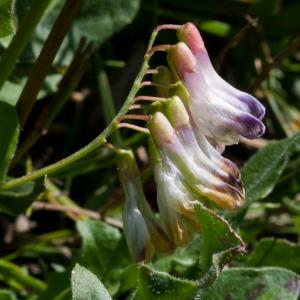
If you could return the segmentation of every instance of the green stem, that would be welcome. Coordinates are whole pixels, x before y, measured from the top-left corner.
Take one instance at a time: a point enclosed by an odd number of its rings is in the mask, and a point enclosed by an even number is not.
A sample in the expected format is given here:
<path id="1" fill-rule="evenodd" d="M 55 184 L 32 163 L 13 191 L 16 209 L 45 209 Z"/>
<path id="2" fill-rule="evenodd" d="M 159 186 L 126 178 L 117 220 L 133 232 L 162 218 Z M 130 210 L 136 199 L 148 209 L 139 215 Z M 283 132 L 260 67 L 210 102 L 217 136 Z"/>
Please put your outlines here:
<path id="1" fill-rule="evenodd" d="M 98 72 L 97 77 L 97 87 L 99 95 L 101 96 L 103 112 L 106 125 L 110 123 L 112 121 L 116 114 L 115 105 L 114 107 L 114 102 L 110 85 L 105 69 L 103 63 L 100 58 L 98 53 L 97 52 L 94 56 L 95 67 L 97 72 Z M 122 145 L 122 139 L 119 130 L 116 130 L 112 137 L 112 140 L 117 143 L 118 146 Z"/>
<path id="2" fill-rule="evenodd" d="M 29 42 L 32 36 L 32 34 L 43 15 L 47 8 L 51 0 L 34 0 L 31 5 L 26 15 L 19 26 L 16 34 L 12 40 L 10 44 L 4 53 L 0 62 L 0 90 L 8 78 L 13 70 L 16 63 L 19 57 Z"/>
<path id="3" fill-rule="evenodd" d="M 118 118 L 123 115 L 126 114 L 129 108 L 134 102 L 134 98 L 138 91 L 139 91 L 141 82 L 149 65 L 148 65 L 150 57 L 149 54 L 146 53 L 140 70 L 128 95 L 122 107 L 116 116 L 101 134 L 99 134 L 96 138 L 83 148 L 69 156 L 55 163 L 45 167 L 41 169 L 4 183 L 0 186 L 0 190 L 7 190 L 20 185 L 24 183 L 29 181 L 34 180 L 45 175 L 49 175 L 54 173 L 58 171 L 72 163 L 79 160 L 87 155 L 105 143 L 107 138 L 113 131 L 117 129 L 118 122 Z M 153 31 L 148 46 L 147 51 L 151 49 L 157 35 L 157 31 Z"/>
<path id="4" fill-rule="evenodd" d="M 32 276 L 25 274 L 23 270 L 18 266 L 10 262 L 9 262 L 2 259 L 0 261 L 0 273 L 5 276 L 6 279 L 13 279 L 28 288 L 30 288 L 38 292 L 42 292 L 43 291 L 47 288 L 46 284 L 39 280 L 32 277 Z"/>
<path id="5" fill-rule="evenodd" d="M 25 155 L 30 149 L 39 139 L 42 136 L 43 132 L 47 132 L 48 129 L 54 120 L 68 100 L 73 90 L 74 90 L 88 66 L 88 62 L 92 49 L 92 45 L 86 42 L 85 40 L 81 40 L 76 52 L 70 65 L 62 80 L 60 81 L 58 90 L 49 102 L 44 108 L 38 118 L 32 131 L 23 142 L 19 147 L 14 157 L 10 167 L 13 167 L 17 161 Z"/>

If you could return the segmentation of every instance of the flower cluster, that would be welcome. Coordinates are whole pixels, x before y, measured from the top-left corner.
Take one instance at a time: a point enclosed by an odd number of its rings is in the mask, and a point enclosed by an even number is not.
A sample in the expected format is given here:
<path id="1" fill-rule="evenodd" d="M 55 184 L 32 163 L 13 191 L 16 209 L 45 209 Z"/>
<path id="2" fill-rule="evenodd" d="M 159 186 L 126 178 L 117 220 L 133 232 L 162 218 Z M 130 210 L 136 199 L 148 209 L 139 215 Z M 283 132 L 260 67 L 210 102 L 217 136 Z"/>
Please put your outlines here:
<path id="1" fill-rule="evenodd" d="M 196 27 L 191 22 L 177 27 L 179 43 L 166 47 L 168 66 L 161 66 L 157 68 L 153 78 L 159 98 L 165 100 L 159 104 L 153 107 L 153 113 L 148 123 L 148 128 L 150 132 L 149 147 L 157 190 L 157 201 L 160 218 L 157 220 L 145 198 L 136 165 L 129 170 L 125 163 L 120 167 L 122 184 L 126 192 L 126 199 L 123 217 L 125 234 L 130 252 L 136 260 L 150 260 L 156 248 L 160 253 L 168 253 L 177 246 L 186 245 L 192 237 L 192 229 L 201 232 L 194 211 L 194 203 L 199 200 L 210 206 L 218 206 L 225 209 L 232 210 L 242 205 L 245 197 L 239 169 L 234 163 L 222 156 L 222 152 L 226 145 L 238 144 L 240 137 L 251 139 L 259 137 L 264 133 L 265 127 L 261 120 L 264 116 L 265 109 L 254 97 L 233 87 L 221 78 L 215 71 L 212 65 L 200 34 Z"/>

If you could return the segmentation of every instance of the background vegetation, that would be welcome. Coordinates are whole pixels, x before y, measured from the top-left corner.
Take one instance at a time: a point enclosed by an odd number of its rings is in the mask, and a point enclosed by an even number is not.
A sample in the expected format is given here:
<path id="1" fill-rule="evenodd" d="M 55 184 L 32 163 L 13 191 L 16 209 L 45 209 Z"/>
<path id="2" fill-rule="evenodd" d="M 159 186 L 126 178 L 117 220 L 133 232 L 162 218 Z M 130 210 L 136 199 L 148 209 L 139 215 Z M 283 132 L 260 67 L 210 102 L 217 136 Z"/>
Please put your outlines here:
<path id="1" fill-rule="evenodd" d="M 300 2 L 295 0 L 234 0 L 230 1 L 160 0 L 141 1 L 137 0 L 0 0 L 0 288 L 0 299 L 111 299 L 195 299 L 213 300 L 226 299 L 298 299 L 300 288 L 298 273 L 300 269 L 299 239 L 300 235 L 300 133 L 300 77 L 299 24 Z M 194 22 L 201 31 L 212 60 L 219 73 L 236 87 L 253 93 L 268 108 L 264 121 L 268 130 L 263 138 L 252 142 L 244 141 L 237 146 L 227 147 L 225 155 L 241 166 L 247 196 L 245 205 L 234 213 L 223 215 L 244 241 L 247 251 L 228 225 L 200 205 L 196 209 L 204 234 L 196 237 L 188 247 L 180 248 L 171 256 L 163 257 L 157 256 L 148 267 L 134 264 L 128 254 L 122 231 L 121 215 L 124 196 L 119 184 L 115 161 L 116 155 L 108 146 L 97 147 L 89 154 L 76 161 L 38 173 L 36 177 L 21 177 L 69 156 L 86 145 L 101 133 L 122 105 L 140 68 L 152 30 L 158 25 L 166 23 L 182 24 L 189 21 Z M 155 192 L 144 135 L 121 129 L 122 144 L 135 152 L 141 169 L 147 198 L 155 210 Z M 162 32 L 155 43 L 174 43 L 175 32 Z M 152 60 L 154 65 L 164 62 L 164 55 L 158 55 Z M 118 140 L 119 136 L 113 135 L 112 141 Z"/>

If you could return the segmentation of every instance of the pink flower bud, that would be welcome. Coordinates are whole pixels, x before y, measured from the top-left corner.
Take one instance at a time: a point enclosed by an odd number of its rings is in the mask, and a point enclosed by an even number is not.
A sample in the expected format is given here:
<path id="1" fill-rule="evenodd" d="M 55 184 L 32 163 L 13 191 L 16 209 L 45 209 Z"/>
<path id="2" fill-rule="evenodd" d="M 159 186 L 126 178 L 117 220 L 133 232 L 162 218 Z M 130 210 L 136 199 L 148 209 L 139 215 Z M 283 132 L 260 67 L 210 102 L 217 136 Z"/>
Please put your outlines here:
<path id="1" fill-rule="evenodd" d="M 205 47 L 204 42 L 197 28 L 193 23 L 189 22 L 181 26 L 181 28 L 177 33 L 179 41 L 181 41 L 187 44 L 191 49 L 194 54 L 195 54 L 200 51 L 206 51 Z"/>

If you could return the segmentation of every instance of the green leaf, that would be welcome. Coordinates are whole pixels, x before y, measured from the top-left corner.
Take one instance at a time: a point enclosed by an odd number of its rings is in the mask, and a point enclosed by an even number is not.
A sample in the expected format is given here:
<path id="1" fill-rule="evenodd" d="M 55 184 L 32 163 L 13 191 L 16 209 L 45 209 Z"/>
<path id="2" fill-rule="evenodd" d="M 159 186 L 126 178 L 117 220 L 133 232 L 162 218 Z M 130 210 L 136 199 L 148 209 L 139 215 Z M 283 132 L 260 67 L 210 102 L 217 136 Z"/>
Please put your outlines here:
<path id="1" fill-rule="evenodd" d="M 44 188 L 43 183 L 42 185 L 43 180 L 38 180 L 35 182 L 30 181 L 25 183 L 10 190 L 0 192 L 0 211 L 9 214 L 16 215 L 21 213 L 25 211 L 43 190 Z"/>
<path id="2" fill-rule="evenodd" d="M 86 220 L 77 222 L 77 229 L 83 240 L 81 255 L 79 262 L 98 276 L 104 283 L 112 294 L 119 288 L 119 282 L 124 268 L 131 262 L 124 238 L 118 230 L 100 221 Z"/>
<path id="3" fill-rule="evenodd" d="M 234 299 L 243 300 L 269 300 L 273 299 L 296 300 L 300 294 L 300 280 L 298 275 L 290 271 L 279 268 L 263 268 L 259 269 L 251 268 L 234 268 L 223 271 L 213 285 L 206 289 L 200 291 L 197 299 L 206 300 L 236 300 Z"/>
<path id="4" fill-rule="evenodd" d="M 203 31 L 220 37 L 224 37 L 227 36 L 230 31 L 231 27 L 228 23 L 223 22 L 216 20 L 206 20 L 208 21 L 204 21 L 199 24 L 199 28 Z"/>
<path id="5" fill-rule="evenodd" d="M 14 293 L 12 291 L 8 290 L 1 290 L 0 293 L 0 300 L 15 300 L 18 298 L 16 298 Z"/>
<path id="6" fill-rule="evenodd" d="M 175 274 L 178 276 L 183 277 L 190 280 L 195 280 L 199 278 L 200 271 L 199 266 L 199 257 L 201 253 L 202 243 L 202 239 L 198 236 L 190 243 L 185 247 L 178 247 L 173 254 L 165 256 L 158 257 L 151 263 L 151 267 L 157 271 L 164 272 L 171 274 Z M 139 266 L 138 264 L 132 264 L 124 269 L 124 273 L 122 275 L 120 287 L 118 294 L 122 294 L 136 288 L 138 280 Z"/>
<path id="7" fill-rule="evenodd" d="M 201 249 L 203 246 L 203 241 L 201 237 L 197 237 L 185 247 L 178 247 L 172 255 L 164 256 L 160 258 L 153 262 L 156 270 L 170 273 L 175 274 L 179 274 L 184 277 L 197 276 L 197 274 L 194 274 L 194 271 L 198 272 L 199 257 L 201 253 Z"/>
<path id="8" fill-rule="evenodd" d="M 51 299 L 54 300 L 67 300 L 71 299 L 72 295 L 71 288 L 68 288 L 64 290 L 53 298 Z"/>
<path id="9" fill-rule="evenodd" d="M 0 129 L 1 127 L 0 134 L 0 183 L 5 179 L 7 170 L 11 159 L 14 154 L 19 134 L 19 130 L 18 119 L 17 114 L 15 108 L 7 103 L 0 101 Z"/>
<path id="10" fill-rule="evenodd" d="M 152 270 L 148 267 L 146 265 L 142 265 L 139 271 L 138 286 L 133 297 L 134 300 L 166 300 L 173 299 L 188 300 L 192 298 L 196 293 L 198 288 L 196 283 L 192 281 L 179 279 L 169 275 L 169 274 Z"/>
<path id="11" fill-rule="evenodd" d="M 89 39 L 97 43 L 101 43 L 106 40 L 126 25 L 131 23 L 137 12 L 140 2 L 139 0 L 109 0 L 105 1 L 93 0 L 87 0 L 84 5 L 74 25 L 75 36 L 82 37 L 80 36 L 85 36 Z"/>
<path id="12" fill-rule="evenodd" d="M 103 43 L 117 32 L 127 25 L 131 23 L 139 8 L 140 0 L 108 0 L 104 1 L 98 0 L 86 0 L 80 10 L 79 14 L 74 21 L 70 32 L 67 34 L 55 60 L 58 65 L 64 65 L 69 63 L 78 44 L 81 37 L 83 36 L 99 45 Z M 48 34 L 64 3 L 63 1 L 56 1 L 56 5 L 51 9 L 37 28 L 31 48 L 36 58 Z"/>
<path id="13" fill-rule="evenodd" d="M 6 81 L 0 91 L 0 100 L 1 102 L 5 102 L 9 104 L 14 107 L 16 106 L 18 100 L 26 81 L 25 82 L 25 78 L 21 78 L 17 83 L 9 81 Z"/>
<path id="14" fill-rule="evenodd" d="M 69 275 L 69 271 L 64 271 L 66 272 L 59 272 L 61 273 L 53 272 L 54 273 L 48 275 L 47 278 L 47 288 L 40 296 L 39 294 L 38 300 L 53 300 L 64 299 L 63 296 L 66 292 L 70 291 L 70 287 L 69 289 L 70 284 Z M 65 299 L 71 299 L 69 298 L 71 297 L 67 298 Z"/>
<path id="15" fill-rule="evenodd" d="M 240 237 L 236 234 L 227 221 L 219 216 L 215 213 L 200 203 L 198 203 L 194 206 L 195 208 L 196 216 L 197 216 L 200 227 L 203 233 L 203 241 L 201 260 L 203 271 L 208 271 L 214 262 L 213 260 L 213 256 L 225 252 L 229 253 L 240 252 L 244 251 L 244 246 L 243 242 Z"/>
<path id="16" fill-rule="evenodd" d="M 108 292 L 103 285 L 96 275 L 91 272 L 77 263 L 72 271 L 71 281 L 72 291 L 72 299 L 75 300 L 112 300 Z"/>
<path id="17" fill-rule="evenodd" d="M 256 267 L 261 266 L 274 266 L 289 269 L 297 273 L 300 273 L 300 246 L 283 239 L 266 238 L 259 241 L 251 254 L 248 258 L 247 263 L 248 266 Z"/>
<path id="18" fill-rule="evenodd" d="M 243 206 L 235 213 L 230 217 L 234 222 L 238 222 L 242 219 L 250 205 L 254 202 L 265 197 L 270 194 L 284 170 L 291 155 L 300 151 L 300 133 L 298 133 L 293 136 L 279 141 L 270 142 L 266 147 L 259 151 L 253 156 L 249 160 L 242 169 L 242 177 L 244 184 L 246 195 L 246 200 Z"/>
<path id="19" fill-rule="evenodd" d="M 1 19 L 0 26 L 0 38 L 6 37 L 14 32 L 13 15 L 13 1 L 11 0 L 0 0 L 0 21 Z"/>

